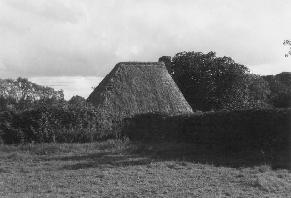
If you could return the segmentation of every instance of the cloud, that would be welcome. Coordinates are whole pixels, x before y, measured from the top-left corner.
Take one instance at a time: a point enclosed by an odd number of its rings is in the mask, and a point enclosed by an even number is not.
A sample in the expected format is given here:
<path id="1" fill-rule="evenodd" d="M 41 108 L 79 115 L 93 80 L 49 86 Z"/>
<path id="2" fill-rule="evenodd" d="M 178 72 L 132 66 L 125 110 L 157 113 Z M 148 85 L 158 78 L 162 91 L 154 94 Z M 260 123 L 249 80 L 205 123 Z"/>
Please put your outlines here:
<path id="1" fill-rule="evenodd" d="M 291 60 L 284 57 L 285 51 L 281 41 L 291 36 L 291 27 L 287 25 L 291 16 L 289 9 L 291 5 L 290 0 L 282 0 L 278 2 L 270 0 L 247 0 L 243 1 L 221 0 L 206 1 L 200 0 L 186 0 L 182 1 L 166 0 L 100 0 L 96 1 L 86 0 L 28 0 L 24 1 L 12 0 L 0 0 L 0 59 L 5 61 L 6 72 L 14 76 L 34 76 L 81 75 L 86 76 L 90 75 L 103 76 L 119 61 L 135 60 L 144 61 L 155 61 L 162 55 L 173 55 L 180 51 L 198 51 L 207 52 L 211 50 L 217 52 L 218 56 L 229 56 L 238 62 L 256 68 L 255 71 L 262 73 L 275 71 L 269 67 L 276 67 L 278 71 L 287 70 Z M 3 72 L 0 77 L 5 77 Z M 269 65 L 267 68 L 261 65 Z"/>
<path id="2" fill-rule="evenodd" d="M 5 71 L 6 69 L 6 67 L 2 60 L 0 58 L 0 71 Z"/>
<path id="3" fill-rule="evenodd" d="M 53 20 L 57 22 L 66 22 L 75 23 L 78 19 L 79 15 L 81 15 L 80 9 L 78 7 L 74 1 L 62 0 L 63 1 L 56 0 L 52 0 L 48 1 L 44 0 L 28 0 L 24 1 L 14 0 L 2 0 L 5 4 L 19 12 L 21 12 L 24 14 L 29 14 L 33 16 L 34 17 L 38 17 L 45 18 L 49 20 Z"/>
<path id="4" fill-rule="evenodd" d="M 70 77 L 66 76 L 52 76 L 50 77 L 33 77 L 28 79 L 32 81 L 33 82 L 44 86 L 48 86 L 53 88 L 56 90 L 60 90 L 62 89 L 64 91 L 65 99 L 69 100 L 72 96 L 77 95 L 87 98 L 89 95 L 93 90 L 92 88 L 97 86 L 103 78 L 99 77 L 93 77 L 73 76 Z"/>

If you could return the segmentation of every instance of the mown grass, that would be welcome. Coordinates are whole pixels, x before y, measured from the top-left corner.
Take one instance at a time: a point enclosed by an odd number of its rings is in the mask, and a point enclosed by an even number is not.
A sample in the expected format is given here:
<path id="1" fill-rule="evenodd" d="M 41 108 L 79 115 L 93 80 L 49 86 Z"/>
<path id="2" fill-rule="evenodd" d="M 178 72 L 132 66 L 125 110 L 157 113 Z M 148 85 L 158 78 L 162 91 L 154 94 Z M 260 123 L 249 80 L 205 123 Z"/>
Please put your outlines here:
<path id="1" fill-rule="evenodd" d="M 124 140 L 109 140 L 104 142 L 81 144 L 29 144 L 14 146 L 0 145 L 0 196 L 5 197 L 291 197 L 291 171 L 284 169 L 272 169 L 269 161 L 263 153 L 257 152 L 223 153 L 214 148 L 196 145 L 164 143 L 146 144 Z"/>

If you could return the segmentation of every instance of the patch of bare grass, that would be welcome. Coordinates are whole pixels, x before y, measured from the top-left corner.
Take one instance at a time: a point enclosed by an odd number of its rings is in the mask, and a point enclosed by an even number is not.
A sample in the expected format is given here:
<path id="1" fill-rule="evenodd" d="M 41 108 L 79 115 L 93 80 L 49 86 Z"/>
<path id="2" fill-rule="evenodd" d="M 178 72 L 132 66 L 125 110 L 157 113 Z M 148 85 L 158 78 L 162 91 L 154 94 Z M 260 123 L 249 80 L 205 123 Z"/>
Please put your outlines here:
<path id="1" fill-rule="evenodd" d="M 129 145 L 129 141 L 128 139 L 118 140 L 113 140 L 111 139 L 106 141 L 100 142 L 86 143 L 80 144 L 82 143 L 46 143 L 36 144 L 32 143 L 28 144 L 12 145 L 0 145 L 0 153 L 6 154 L 9 153 L 22 153 L 26 153 L 36 155 L 53 155 L 57 154 L 76 153 L 84 153 L 96 150 L 122 151 L 124 149 Z"/>
<path id="2" fill-rule="evenodd" d="M 258 188 L 263 191 L 265 191 L 271 193 L 275 193 L 287 191 L 291 189 L 291 186 L 290 179 L 286 179 L 288 180 L 279 177 L 271 172 L 267 172 L 269 173 L 263 173 L 255 175 L 250 181 L 250 185 L 254 187 Z"/>
<path id="3" fill-rule="evenodd" d="M 230 156 L 225 156 L 216 152 L 201 148 L 197 145 L 173 144 L 168 143 L 154 144 L 133 143 L 126 140 L 121 141 L 109 140 L 104 142 L 85 144 L 54 144 L 11 146 L 6 147 L 7 152 L 0 162 L 0 197 L 27 197 L 31 196 L 40 197 L 220 197 L 288 197 L 291 193 L 291 175 L 290 171 L 283 169 L 274 170 L 267 164 L 251 166 L 232 166 L 236 163 L 241 161 Z M 52 149 L 46 153 L 39 152 L 43 149 Z M 2 155 L 4 151 L 1 146 L 0 151 Z"/>

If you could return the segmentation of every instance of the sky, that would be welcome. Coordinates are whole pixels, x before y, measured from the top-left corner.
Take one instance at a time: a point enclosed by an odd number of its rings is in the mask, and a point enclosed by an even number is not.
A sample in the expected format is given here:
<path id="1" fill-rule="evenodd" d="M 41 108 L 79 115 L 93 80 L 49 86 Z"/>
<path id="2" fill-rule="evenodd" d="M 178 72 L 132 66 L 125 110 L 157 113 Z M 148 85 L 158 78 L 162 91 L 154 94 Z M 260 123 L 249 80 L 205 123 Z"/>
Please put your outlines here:
<path id="1" fill-rule="evenodd" d="M 39 77 L 33 77 L 29 78 L 30 81 L 38 84 L 47 86 L 52 87 L 56 90 L 63 90 L 65 99 L 68 100 L 73 96 L 78 95 L 87 98 L 96 86 L 97 87 L 103 78 L 102 77 L 90 76 L 50 76 L 44 77 L 46 76 L 43 76 Z"/>
<path id="2" fill-rule="evenodd" d="M 35 82 L 63 89 L 67 97 L 76 94 L 86 96 L 92 91 L 91 87 L 96 86 L 105 75 L 120 61 L 157 61 L 160 56 L 166 55 L 173 56 L 180 51 L 196 51 L 204 52 L 215 51 L 218 56 L 229 56 L 239 63 L 248 66 L 252 73 L 263 74 L 275 74 L 284 71 L 291 71 L 291 57 L 286 58 L 284 55 L 289 48 L 283 46 L 283 41 L 291 38 L 291 0 L 285 0 L 178 0 L 55 0 L 0 0 L 0 78 L 14 78 L 20 76 L 29 78 Z"/>

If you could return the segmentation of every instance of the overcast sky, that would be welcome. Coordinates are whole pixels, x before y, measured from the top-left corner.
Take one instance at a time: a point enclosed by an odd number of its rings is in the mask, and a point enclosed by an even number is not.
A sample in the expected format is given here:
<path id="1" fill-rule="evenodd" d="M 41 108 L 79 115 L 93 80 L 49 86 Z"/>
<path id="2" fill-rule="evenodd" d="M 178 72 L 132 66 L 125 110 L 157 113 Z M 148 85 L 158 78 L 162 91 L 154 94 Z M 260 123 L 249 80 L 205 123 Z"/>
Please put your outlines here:
<path id="1" fill-rule="evenodd" d="M 291 0 L 170 0 L 20 0 L 0 0 L 0 78 L 21 76 L 25 77 L 56 76 L 103 76 L 110 71 L 115 64 L 120 61 L 156 61 L 161 55 L 168 55 L 172 56 L 181 51 L 199 51 L 203 52 L 214 51 L 220 56 L 230 56 L 236 61 L 249 67 L 253 73 L 266 74 L 279 73 L 283 71 L 291 71 L 291 57 L 284 58 L 287 48 L 282 45 L 284 39 L 291 39 Z"/>

